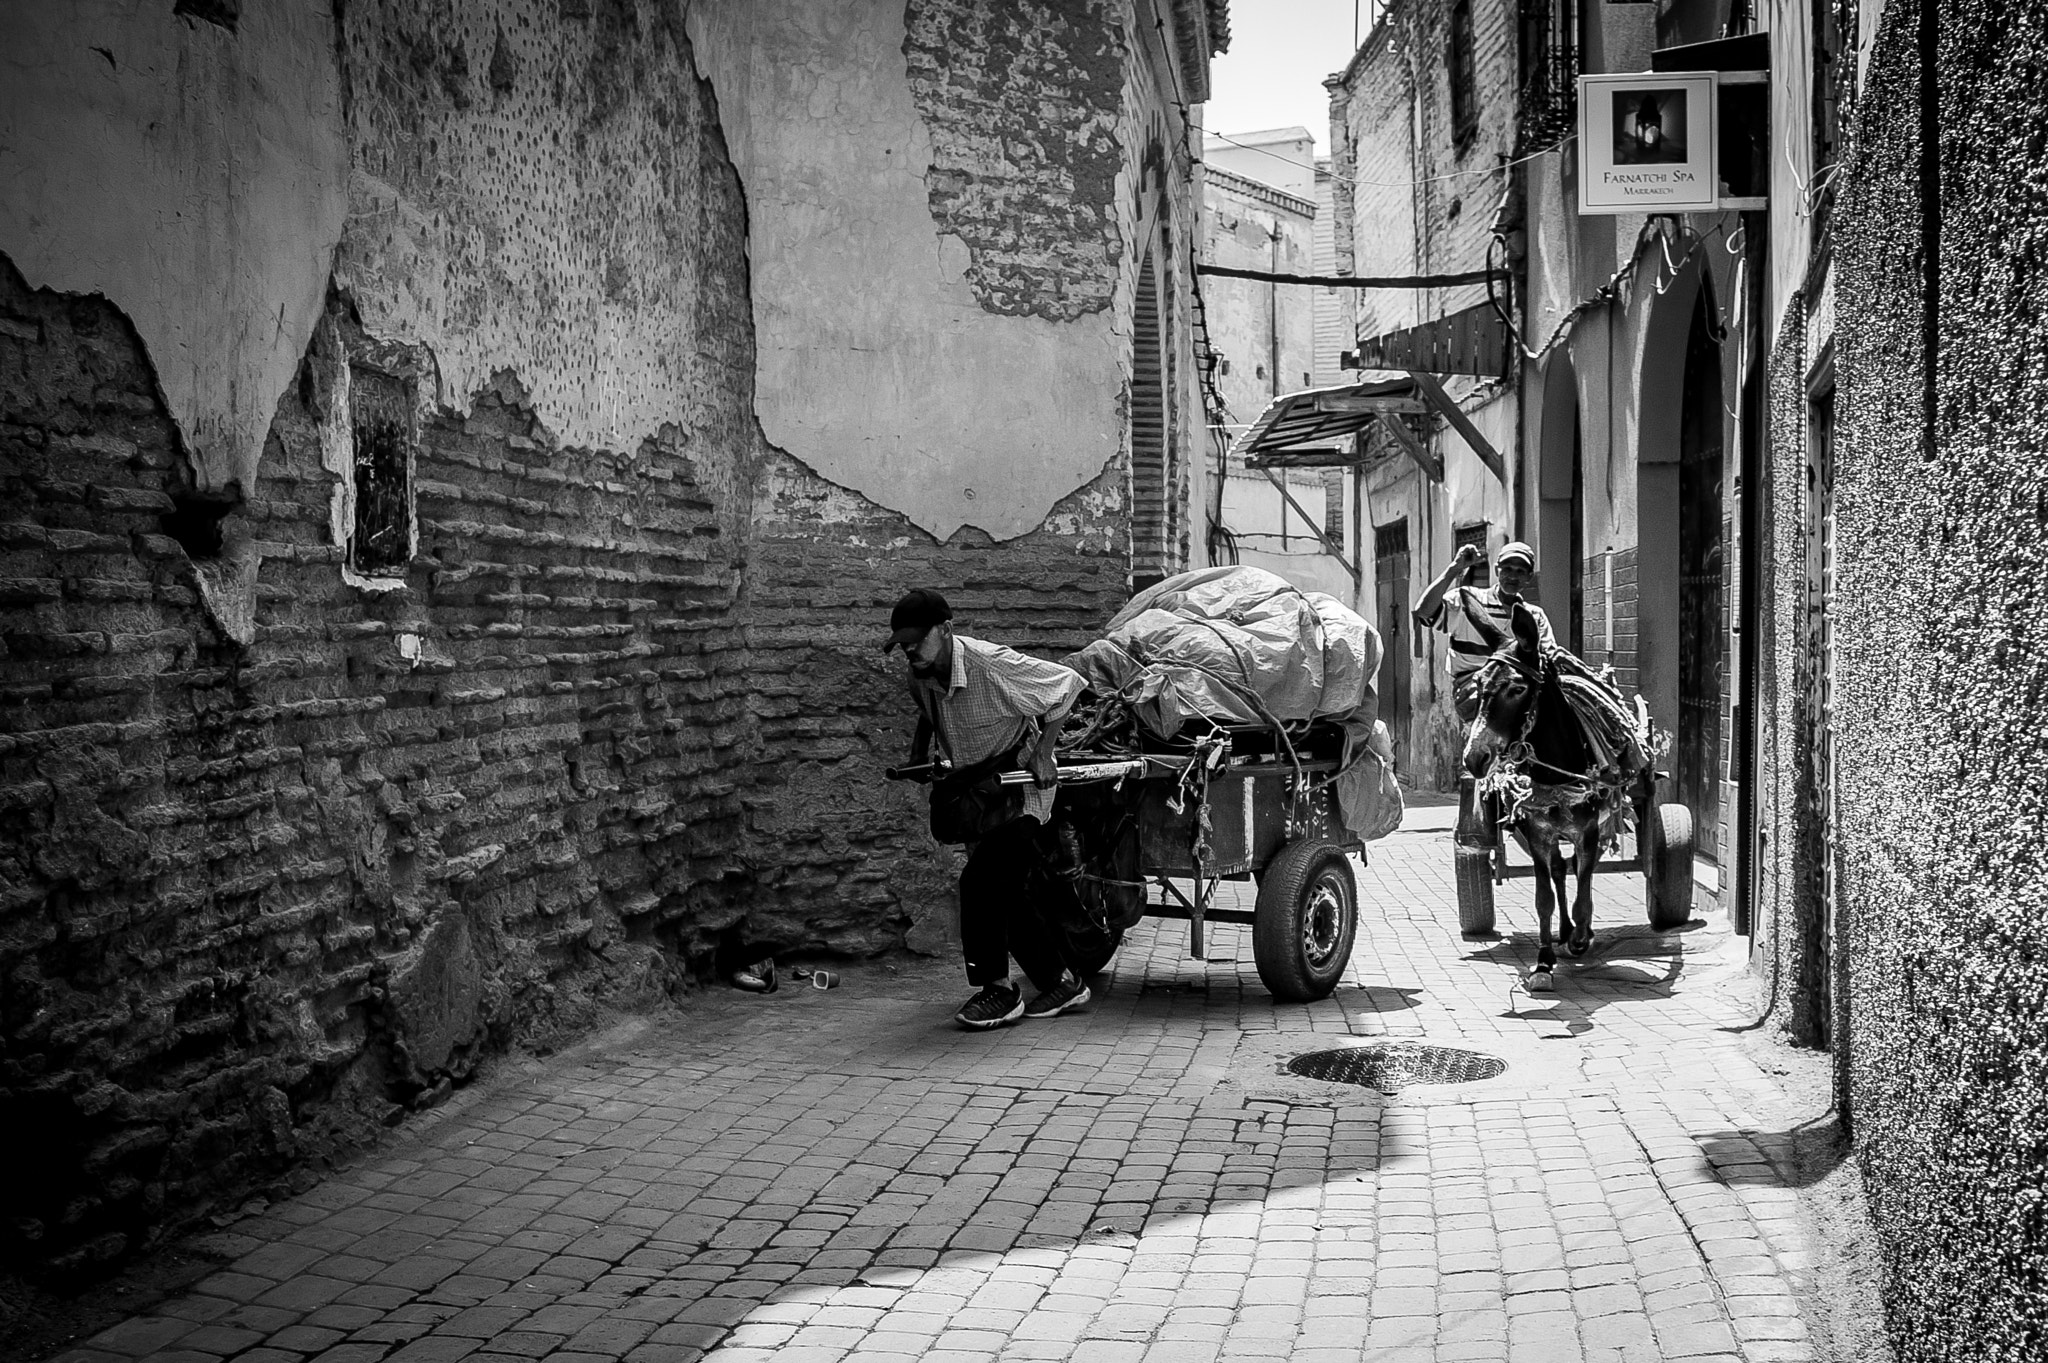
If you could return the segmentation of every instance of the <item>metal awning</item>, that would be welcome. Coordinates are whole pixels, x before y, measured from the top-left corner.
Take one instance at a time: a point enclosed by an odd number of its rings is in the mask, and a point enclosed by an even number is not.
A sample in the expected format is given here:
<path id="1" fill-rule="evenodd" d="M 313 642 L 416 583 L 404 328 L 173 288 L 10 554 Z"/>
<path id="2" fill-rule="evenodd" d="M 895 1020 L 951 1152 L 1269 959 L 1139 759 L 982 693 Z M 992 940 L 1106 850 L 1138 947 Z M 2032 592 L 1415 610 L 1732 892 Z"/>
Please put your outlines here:
<path id="1" fill-rule="evenodd" d="M 1300 391 L 1275 397 L 1254 423 L 1239 436 L 1230 453 L 1243 458 L 1249 467 L 1262 467 L 1267 456 L 1282 454 L 1326 456 L 1343 455 L 1342 459 L 1313 466 L 1336 466 L 1353 462 L 1354 437 L 1384 415 L 1419 415 L 1429 410 L 1411 379 L 1403 378 Z M 1302 466 L 1302 460 L 1290 458 L 1284 466 Z"/>
<path id="2" fill-rule="evenodd" d="M 1404 418 L 1435 413 L 1455 430 L 1505 486 L 1507 479 L 1504 460 L 1450 398 L 1434 375 L 1417 370 L 1402 378 L 1299 391 L 1274 398 L 1256 421 L 1234 442 L 1231 452 L 1253 470 L 1307 467 L 1355 467 L 1366 461 L 1362 433 L 1375 426 L 1390 436 L 1434 482 L 1445 477 L 1441 459 L 1419 437 Z"/>

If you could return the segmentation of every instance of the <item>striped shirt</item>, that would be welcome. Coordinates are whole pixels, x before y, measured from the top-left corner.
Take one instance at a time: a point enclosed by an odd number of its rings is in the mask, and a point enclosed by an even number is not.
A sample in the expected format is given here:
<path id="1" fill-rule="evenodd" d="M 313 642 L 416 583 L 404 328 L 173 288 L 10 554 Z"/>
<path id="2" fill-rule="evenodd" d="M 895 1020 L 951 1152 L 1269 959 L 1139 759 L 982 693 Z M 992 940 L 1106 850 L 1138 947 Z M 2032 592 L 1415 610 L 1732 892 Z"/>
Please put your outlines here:
<path id="1" fill-rule="evenodd" d="M 1449 672 L 1454 681 L 1478 669 L 1500 646 L 1513 639 L 1511 602 L 1503 601 L 1496 586 L 1483 589 L 1461 586 L 1446 593 L 1433 618 L 1416 617 L 1424 626 L 1444 633 L 1450 641 Z M 1533 614 L 1543 643 L 1554 648 L 1555 640 L 1550 624 L 1541 608 L 1523 598 L 1520 603 Z"/>
<path id="2" fill-rule="evenodd" d="M 1008 647 L 955 634 L 947 679 L 909 677 L 909 690 L 922 715 L 930 721 L 941 751 L 957 767 L 971 766 L 1005 752 L 1027 740 L 1036 742 L 1043 718 L 1067 710 L 1086 685 L 1079 673 L 1063 665 L 1036 659 Z M 1025 813 L 1049 824 L 1055 789 L 1025 786 Z"/>

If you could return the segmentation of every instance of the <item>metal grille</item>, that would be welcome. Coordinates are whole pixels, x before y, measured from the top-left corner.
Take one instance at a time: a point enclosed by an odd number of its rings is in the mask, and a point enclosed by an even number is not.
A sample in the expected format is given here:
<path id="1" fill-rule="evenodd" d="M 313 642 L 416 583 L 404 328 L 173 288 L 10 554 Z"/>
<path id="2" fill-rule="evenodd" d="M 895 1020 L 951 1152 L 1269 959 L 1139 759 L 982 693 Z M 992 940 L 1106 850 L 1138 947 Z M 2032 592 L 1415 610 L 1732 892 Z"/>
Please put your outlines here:
<path id="1" fill-rule="evenodd" d="M 1354 1084 L 1389 1093 L 1414 1085 L 1463 1083 L 1494 1078 L 1506 1071 L 1506 1061 L 1476 1052 L 1427 1044 L 1402 1042 L 1308 1053 L 1287 1062 L 1288 1072 L 1323 1082 Z"/>
<path id="2" fill-rule="evenodd" d="M 1517 156 L 1554 144 L 1573 130 L 1577 116 L 1576 83 L 1579 65 L 1579 17 L 1577 0 L 1520 0 L 1523 72 Z"/>

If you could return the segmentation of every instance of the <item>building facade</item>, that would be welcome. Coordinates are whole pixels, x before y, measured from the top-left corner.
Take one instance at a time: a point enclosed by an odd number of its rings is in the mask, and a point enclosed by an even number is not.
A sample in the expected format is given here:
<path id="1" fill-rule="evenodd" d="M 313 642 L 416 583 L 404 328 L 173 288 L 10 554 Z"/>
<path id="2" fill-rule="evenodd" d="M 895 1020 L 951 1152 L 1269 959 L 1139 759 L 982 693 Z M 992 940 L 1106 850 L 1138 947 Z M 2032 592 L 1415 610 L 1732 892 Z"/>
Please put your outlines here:
<path id="1" fill-rule="evenodd" d="M 1503 266 L 1513 246 L 1503 239 L 1518 209 L 1518 181 L 1505 167 L 1517 148 L 1515 7 L 1496 0 L 1400 0 L 1385 7 L 1370 34 L 1344 70 L 1330 77 L 1334 257 L 1340 274 L 1384 278 L 1456 275 Z M 1452 710 L 1443 642 L 1411 621 L 1411 603 L 1466 542 L 1490 551 L 1523 533 L 1514 516 L 1516 492 L 1446 423 L 1418 413 L 1412 433 L 1441 464 L 1441 476 L 1426 470 L 1397 443 L 1374 431 L 1361 442 L 1362 522 L 1359 538 L 1372 611 L 1386 648 L 1380 681 L 1382 707 L 1404 776 L 1425 788 L 1454 789 L 1463 738 Z M 1405 336 L 1489 305 L 1488 286 L 1482 283 L 1349 290 L 1352 345 Z M 1498 347 L 1488 355 L 1468 354 L 1438 372 L 1448 396 L 1495 451 L 1514 451 L 1519 413 L 1514 370 Z M 1351 378 L 1399 378 L 1402 371 L 1379 369 L 1368 357 Z"/>
<path id="2" fill-rule="evenodd" d="M 1527 261 L 1521 308 L 1524 490 L 1517 506 L 1544 556 L 1546 604 L 1569 592 L 1572 638 L 1642 695 L 1674 741 L 1671 791 L 1697 821 L 1696 905 L 1729 913 L 1766 985 L 1767 1014 L 1800 1040 L 1834 1052 L 1836 1110 L 1851 1135 L 1883 1260 L 1887 1323 L 1900 1358 L 2022 1360 L 2048 1349 L 2048 1233 L 2039 1208 L 2048 1093 L 2043 1027 L 2034 704 L 2044 665 L 2026 622 L 2042 553 L 2040 399 L 2042 191 L 1992 129 L 2042 126 L 2044 38 L 2035 17 L 2006 7 L 1932 2 L 1551 4 L 1523 27 L 1525 90 L 1562 92 L 1570 72 L 1719 71 L 1721 208 L 1666 216 L 1579 216 L 1569 147 L 1526 162 Z"/>
<path id="3" fill-rule="evenodd" d="M 24 1170 L 5 1196 L 8 1258 L 75 1270 L 106 1263 L 441 1098 L 494 1048 L 584 1024 L 599 1001 L 676 988 L 765 949 L 878 950 L 945 939 L 955 855 L 929 842 L 916 796 L 879 778 L 909 743 L 898 685 L 875 646 L 889 603 L 910 584 L 945 590 L 966 629 L 1047 653 L 1079 646 L 1141 581 L 1188 564 L 1202 427 L 1189 285 L 1197 235 L 1190 116 L 1227 29 L 1221 0 L 855 3 L 496 0 L 139 9 L 78 0 L 0 17 L 0 49 L 35 56 L 0 93 L 0 578 L 0 961 L 5 1037 L 0 1103 Z"/>
<path id="4" fill-rule="evenodd" d="M 1227 419 L 1215 434 L 1214 459 L 1222 474 L 1210 512 L 1209 562 L 1251 564 L 1274 572 L 1306 590 L 1322 591 L 1358 607 L 1361 583 L 1352 570 L 1351 481 L 1337 471 L 1285 470 L 1267 476 L 1228 451 L 1233 438 L 1277 396 L 1315 385 L 1324 361 L 1319 349 L 1325 290 L 1277 281 L 1210 275 L 1202 283 L 1209 343 L 1217 359 L 1213 380 Z M 1313 196 L 1317 180 L 1312 134 L 1300 127 L 1204 138 L 1202 263 L 1270 275 L 1301 276 L 1316 274 L 1328 227 Z"/>

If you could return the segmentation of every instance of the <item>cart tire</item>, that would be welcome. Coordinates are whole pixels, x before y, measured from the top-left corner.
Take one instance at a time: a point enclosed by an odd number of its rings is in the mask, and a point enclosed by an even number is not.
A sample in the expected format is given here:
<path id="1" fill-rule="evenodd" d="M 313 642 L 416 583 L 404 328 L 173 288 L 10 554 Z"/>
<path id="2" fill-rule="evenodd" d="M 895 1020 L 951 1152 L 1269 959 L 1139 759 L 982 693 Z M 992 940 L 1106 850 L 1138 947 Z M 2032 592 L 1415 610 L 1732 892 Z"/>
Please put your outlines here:
<path id="1" fill-rule="evenodd" d="M 1334 990 L 1349 960 L 1357 929 L 1357 897 L 1354 874 L 1341 847 L 1320 839 L 1300 839 L 1284 847 L 1260 876 L 1253 928 L 1254 957 L 1260 979 L 1275 999 L 1306 1002 L 1323 998 Z"/>
<path id="2" fill-rule="evenodd" d="M 1658 931 L 1668 931 L 1684 925 L 1692 916 L 1694 825 L 1691 811 L 1683 805 L 1668 803 L 1655 806 L 1646 822 L 1643 856 L 1649 926 Z"/>
<path id="3" fill-rule="evenodd" d="M 1495 931 L 1494 883 L 1492 866 L 1494 854 L 1484 849 L 1458 847 L 1454 849 L 1458 916 L 1461 935 L 1469 938 L 1493 935 Z"/>

